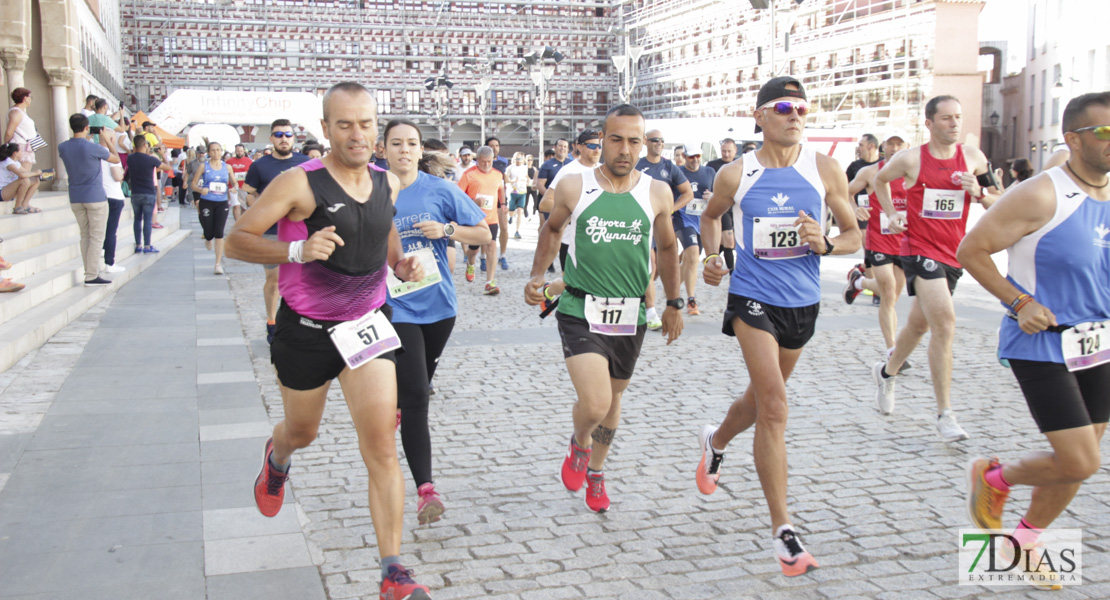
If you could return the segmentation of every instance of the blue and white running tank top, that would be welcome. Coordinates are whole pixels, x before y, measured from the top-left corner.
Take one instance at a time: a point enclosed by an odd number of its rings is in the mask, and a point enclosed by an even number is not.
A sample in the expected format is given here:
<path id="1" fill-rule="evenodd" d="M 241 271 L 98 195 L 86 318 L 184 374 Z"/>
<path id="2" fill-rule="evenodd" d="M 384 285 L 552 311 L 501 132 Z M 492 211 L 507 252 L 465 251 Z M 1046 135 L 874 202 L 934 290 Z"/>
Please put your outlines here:
<path id="1" fill-rule="evenodd" d="M 755 151 L 742 155 L 743 173 L 734 199 L 736 210 L 735 226 L 738 245 L 735 265 L 728 292 L 757 300 L 773 306 L 797 308 L 819 303 L 821 294 L 819 271 L 820 257 L 811 253 L 808 244 L 801 243 L 794 222 L 801 210 L 820 223 L 825 212 L 825 188 L 818 171 L 816 153 L 804 144 L 793 166 L 781 168 L 765 168 L 758 162 Z"/>
<path id="2" fill-rule="evenodd" d="M 1052 311 L 1060 325 L 1069 325 L 1110 319 L 1110 201 L 1099 201 L 1091 198 L 1070 178 L 1061 166 L 1046 171 L 1055 187 L 1056 210 L 1051 220 L 1040 229 L 1022 238 L 1007 250 L 1009 262 L 1007 279 L 1019 289 Z M 1031 335 L 1022 332 L 1016 320 L 1004 316 L 999 334 L 999 354 L 1000 358 L 1064 363 L 1060 333 L 1046 331 Z"/>

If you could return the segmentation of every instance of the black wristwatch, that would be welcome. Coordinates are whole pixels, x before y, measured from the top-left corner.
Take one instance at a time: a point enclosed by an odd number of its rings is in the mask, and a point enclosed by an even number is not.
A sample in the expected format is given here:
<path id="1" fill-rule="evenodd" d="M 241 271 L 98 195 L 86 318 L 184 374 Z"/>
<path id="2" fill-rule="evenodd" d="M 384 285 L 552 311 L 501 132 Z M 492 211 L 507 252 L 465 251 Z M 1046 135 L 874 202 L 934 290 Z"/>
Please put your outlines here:
<path id="1" fill-rule="evenodd" d="M 685 300 L 680 297 L 675 299 L 666 301 L 666 306 L 669 307 L 674 308 L 678 310 L 682 310 L 685 306 Z"/>
<path id="2" fill-rule="evenodd" d="M 455 232 L 455 228 L 451 223 L 446 223 L 443 228 L 444 237 L 450 238 Z"/>
<path id="3" fill-rule="evenodd" d="M 826 250 L 822 256 L 826 256 L 831 255 L 835 248 L 827 236 L 825 235 L 824 240 L 826 244 Z"/>

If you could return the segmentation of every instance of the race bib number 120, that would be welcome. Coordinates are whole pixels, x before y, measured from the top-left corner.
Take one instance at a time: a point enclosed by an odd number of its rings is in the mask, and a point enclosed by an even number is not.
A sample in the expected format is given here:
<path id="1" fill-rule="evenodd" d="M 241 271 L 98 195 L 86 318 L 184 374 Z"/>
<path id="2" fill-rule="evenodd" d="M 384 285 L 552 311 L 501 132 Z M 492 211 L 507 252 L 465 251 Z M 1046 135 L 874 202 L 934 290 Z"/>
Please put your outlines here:
<path id="1" fill-rule="evenodd" d="M 1067 369 L 1072 372 L 1093 367 L 1110 362 L 1110 321 L 1097 322 L 1080 324 L 1061 333 L 1062 350 Z"/>
<path id="2" fill-rule="evenodd" d="M 599 298 L 588 294 L 585 299 L 584 308 L 585 317 L 590 327 L 590 331 L 604 335 L 617 336 L 635 335 L 637 330 L 640 302 L 640 298 Z"/>
<path id="3" fill-rule="evenodd" d="M 774 260 L 783 259 L 791 259 L 807 255 L 809 251 L 809 246 L 802 243 L 796 224 L 797 217 L 790 217 L 757 217 L 753 219 L 753 252 L 757 258 Z"/>
<path id="4" fill-rule="evenodd" d="M 346 322 L 332 328 L 329 332 L 334 345 L 340 353 L 349 368 L 354 369 L 387 352 L 402 347 L 399 338 L 385 314 L 376 309 L 357 320 Z"/>

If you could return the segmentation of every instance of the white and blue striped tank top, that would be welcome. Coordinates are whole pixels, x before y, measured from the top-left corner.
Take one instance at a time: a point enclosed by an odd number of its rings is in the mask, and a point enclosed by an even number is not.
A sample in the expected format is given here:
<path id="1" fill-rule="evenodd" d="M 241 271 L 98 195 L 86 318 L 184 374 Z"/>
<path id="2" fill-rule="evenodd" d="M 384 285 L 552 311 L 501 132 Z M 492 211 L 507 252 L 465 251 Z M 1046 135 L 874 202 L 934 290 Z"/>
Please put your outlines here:
<path id="1" fill-rule="evenodd" d="M 820 223 L 825 212 L 825 188 L 818 171 L 816 152 L 804 144 L 793 166 L 781 168 L 765 168 L 758 162 L 755 151 L 742 155 L 743 173 L 734 199 L 736 210 L 735 226 L 738 246 L 735 266 L 729 287 L 729 292 L 774 306 L 794 308 L 818 304 L 821 296 L 819 271 L 820 257 L 811 253 L 808 244 L 801 243 L 793 224 L 801 210 Z"/>
<path id="2" fill-rule="evenodd" d="M 1060 325 L 1070 325 L 1110 319 L 1110 201 L 1100 201 L 1090 198 L 1067 174 L 1062 167 L 1055 167 L 1046 172 L 1054 185 L 1056 198 L 1055 214 L 1047 224 L 1021 239 L 1008 249 L 1009 265 L 1007 279 L 1023 292 L 1033 296 L 1038 302 L 1052 311 Z M 1060 333 L 1047 331 L 1029 335 L 1021 331 L 1016 320 L 1004 316 L 999 334 L 999 354 L 1000 358 L 1064 363 Z"/>

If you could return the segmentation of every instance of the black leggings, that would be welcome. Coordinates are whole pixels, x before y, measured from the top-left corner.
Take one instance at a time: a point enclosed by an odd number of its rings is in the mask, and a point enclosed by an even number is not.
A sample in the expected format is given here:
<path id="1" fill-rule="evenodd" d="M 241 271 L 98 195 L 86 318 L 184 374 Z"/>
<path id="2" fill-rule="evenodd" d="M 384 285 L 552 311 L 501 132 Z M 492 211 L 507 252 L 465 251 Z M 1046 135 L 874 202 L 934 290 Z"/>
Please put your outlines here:
<path id="1" fill-rule="evenodd" d="M 431 441 L 428 421 L 429 403 L 429 384 L 434 375 L 439 358 L 451 334 L 455 321 L 455 316 L 435 323 L 421 324 L 397 322 L 393 324 L 405 351 L 397 355 L 398 405 L 401 411 L 401 436 L 405 455 L 417 487 L 433 481 L 432 476 Z"/>
<path id="2" fill-rule="evenodd" d="M 204 240 L 221 239 L 224 237 L 224 231 L 229 213 L 230 204 L 226 201 L 211 201 L 203 199 L 199 201 L 199 221 L 202 227 Z"/>

